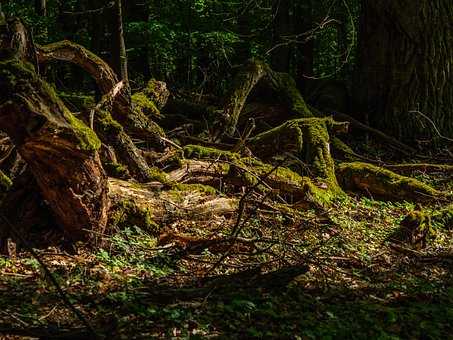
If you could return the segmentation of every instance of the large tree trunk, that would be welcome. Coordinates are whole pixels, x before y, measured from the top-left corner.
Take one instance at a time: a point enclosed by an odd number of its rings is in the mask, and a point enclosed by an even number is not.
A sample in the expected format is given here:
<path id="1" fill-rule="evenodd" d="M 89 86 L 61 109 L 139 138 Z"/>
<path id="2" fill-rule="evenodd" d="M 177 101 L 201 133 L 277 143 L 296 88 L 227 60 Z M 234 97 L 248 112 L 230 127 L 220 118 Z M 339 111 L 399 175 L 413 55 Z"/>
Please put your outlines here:
<path id="1" fill-rule="evenodd" d="M 100 143 L 94 132 L 71 114 L 49 86 L 38 78 L 35 72 L 25 64 L 15 59 L 1 61 L 0 90 L 1 95 L 0 116 L 0 126 L 11 138 L 23 158 L 27 163 L 41 191 L 43 197 L 48 203 L 61 226 L 75 239 L 84 236 L 84 229 L 102 231 L 106 225 L 109 202 L 107 195 L 107 178 L 102 167 L 97 153 Z"/>
<path id="2" fill-rule="evenodd" d="M 32 65 L 28 61 L 35 61 L 34 47 L 23 24 L 18 19 L 8 20 L 8 24 L 2 35 L 2 58 L 0 62 L 0 125 L 2 130 L 8 134 L 21 156 L 27 163 L 44 199 L 48 204 L 60 225 L 72 238 L 81 238 L 86 236 L 85 229 L 103 232 L 106 225 L 109 206 L 107 180 L 97 152 L 101 144 L 94 132 L 73 116 L 49 85 L 39 78 Z"/>
<path id="3" fill-rule="evenodd" d="M 432 124 L 434 123 L 441 134 L 451 136 L 453 132 L 453 55 L 453 6 L 451 0 L 364 0 L 363 3 L 359 42 L 359 60 L 358 75 L 359 79 L 360 111 L 368 113 L 372 124 L 408 140 L 435 135 Z"/>

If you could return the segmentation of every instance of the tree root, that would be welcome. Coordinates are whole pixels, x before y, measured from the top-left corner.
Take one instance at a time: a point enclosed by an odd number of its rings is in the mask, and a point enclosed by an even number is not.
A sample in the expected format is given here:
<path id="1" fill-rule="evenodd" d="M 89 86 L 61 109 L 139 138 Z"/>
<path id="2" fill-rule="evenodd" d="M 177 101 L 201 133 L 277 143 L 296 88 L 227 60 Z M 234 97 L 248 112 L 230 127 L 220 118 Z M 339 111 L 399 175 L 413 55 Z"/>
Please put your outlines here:
<path id="1" fill-rule="evenodd" d="M 336 169 L 336 175 L 342 188 L 346 190 L 358 190 L 364 193 L 375 196 L 377 198 L 395 200 L 403 200 L 419 202 L 423 202 L 432 201 L 438 199 L 445 199 L 445 194 L 435 189 L 430 186 L 415 179 L 399 175 L 389 170 L 365 163 L 356 162 L 352 163 L 342 163 Z"/>
<path id="2" fill-rule="evenodd" d="M 453 165 L 439 164 L 420 164 L 414 163 L 416 164 L 407 164 L 385 165 L 382 166 L 397 173 L 409 174 L 413 172 L 417 171 L 425 173 L 436 173 L 449 174 L 453 174 Z"/>
<path id="3" fill-rule="evenodd" d="M 274 72 L 265 62 L 254 59 L 247 62 L 243 69 L 239 71 L 234 81 L 229 94 L 226 98 L 223 111 L 223 118 L 226 122 L 226 130 L 227 134 L 231 135 L 235 132 L 239 119 L 249 95 L 254 88 L 259 83 L 276 93 L 278 97 L 289 109 L 294 118 L 307 118 L 313 116 L 299 91 L 293 78 L 289 75 L 285 73 Z"/>

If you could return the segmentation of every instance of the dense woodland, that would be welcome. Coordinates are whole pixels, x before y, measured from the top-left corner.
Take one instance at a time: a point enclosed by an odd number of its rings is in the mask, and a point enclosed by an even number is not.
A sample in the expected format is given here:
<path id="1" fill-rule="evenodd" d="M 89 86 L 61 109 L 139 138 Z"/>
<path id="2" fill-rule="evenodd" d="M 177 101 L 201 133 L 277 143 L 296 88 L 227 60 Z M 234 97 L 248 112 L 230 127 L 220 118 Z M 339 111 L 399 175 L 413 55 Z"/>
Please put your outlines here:
<path id="1" fill-rule="evenodd" d="M 449 0 L 178 0 L 172 1 L 150 0 L 1 0 L 0 5 L 0 333 L 2 339 L 204 338 L 361 339 L 447 339 L 453 335 L 453 34 L 453 3 Z"/>

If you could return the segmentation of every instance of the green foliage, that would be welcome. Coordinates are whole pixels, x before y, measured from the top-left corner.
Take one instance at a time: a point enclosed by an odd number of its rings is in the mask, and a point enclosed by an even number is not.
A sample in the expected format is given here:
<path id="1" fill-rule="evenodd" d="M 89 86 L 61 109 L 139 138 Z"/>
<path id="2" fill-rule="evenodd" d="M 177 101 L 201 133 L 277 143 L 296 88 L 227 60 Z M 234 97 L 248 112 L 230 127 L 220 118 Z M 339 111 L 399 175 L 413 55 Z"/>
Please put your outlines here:
<path id="1" fill-rule="evenodd" d="M 271 0 L 262 0 L 250 3 L 225 0 L 194 0 L 181 2 L 149 0 L 139 7 L 133 2 L 124 5 L 124 25 L 130 72 L 135 83 L 142 86 L 150 76 L 181 86 L 221 93 L 227 88 L 233 72 L 232 67 L 245 62 L 247 58 L 256 57 L 269 61 L 272 51 L 288 44 L 287 40 L 273 41 L 273 28 L 275 17 Z M 289 47 L 292 53 L 290 73 L 294 74 L 306 56 L 300 54 L 299 48 L 305 39 L 314 41 L 314 72 L 317 77 L 343 78 L 350 74 L 354 64 L 358 19 L 360 6 L 358 0 L 324 1 L 309 3 L 293 1 L 290 11 L 294 34 L 304 33 L 298 25 L 312 17 L 312 27 L 305 27 L 309 32 L 290 40 Z M 38 15 L 33 1 L 7 1 L 2 8 L 7 15 L 19 16 L 33 29 L 35 40 L 41 44 L 69 38 L 89 48 L 101 49 L 101 56 L 109 60 L 110 30 L 108 21 L 104 19 L 110 15 L 110 8 L 101 6 L 99 2 L 47 0 L 47 16 Z M 69 66 L 57 66 L 56 71 L 70 89 L 88 87 L 89 77 L 76 73 Z M 101 31 L 101 41 L 95 41 L 93 30 Z M 83 78 L 82 84 L 78 81 L 74 82 L 74 77 Z"/>

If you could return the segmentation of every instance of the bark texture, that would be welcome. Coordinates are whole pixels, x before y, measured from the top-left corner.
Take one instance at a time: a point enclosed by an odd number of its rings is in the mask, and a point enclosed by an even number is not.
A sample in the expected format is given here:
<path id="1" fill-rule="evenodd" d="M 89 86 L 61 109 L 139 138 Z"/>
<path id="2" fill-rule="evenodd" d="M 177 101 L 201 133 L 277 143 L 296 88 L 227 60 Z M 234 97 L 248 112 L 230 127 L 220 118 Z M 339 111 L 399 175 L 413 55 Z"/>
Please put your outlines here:
<path id="1" fill-rule="evenodd" d="M 102 95 L 108 95 L 119 81 L 115 73 L 107 63 L 97 56 L 82 46 L 68 41 L 63 41 L 38 47 L 37 52 L 39 64 L 58 60 L 73 63 L 82 68 L 94 78 L 99 88 Z M 162 148 L 164 144 L 162 138 L 165 134 L 160 127 L 138 109 L 137 110 L 131 100 L 128 86 L 124 86 L 111 103 L 113 118 L 123 125 L 128 134 L 147 141 L 154 145 L 157 148 Z"/>
<path id="2" fill-rule="evenodd" d="M 0 126 L 10 137 L 22 157 L 27 163 L 40 189 L 43 198 L 47 201 L 60 225 L 76 239 L 85 236 L 84 229 L 102 231 L 106 225 L 109 202 L 107 195 L 107 178 L 101 165 L 97 151 L 101 144 L 95 133 L 71 114 L 49 85 L 41 80 L 30 65 L 15 58 L 0 61 Z"/>
<path id="3" fill-rule="evenodd" d="M 430 118 L 442 135 L 453 135 L 453 55 L 453 5 L 451 0 L 364 0 L 359 39 L 359 97 L 363 99 L 360 105 L 362 110 L 369 113 L 369 119 L 372 124 L 407 140 L 412 140 L 418 137 L 429 137 L 437 134 L 434 130 Z M 429 118 L 427 119 L 415 111 L 421 112 Z"/>

